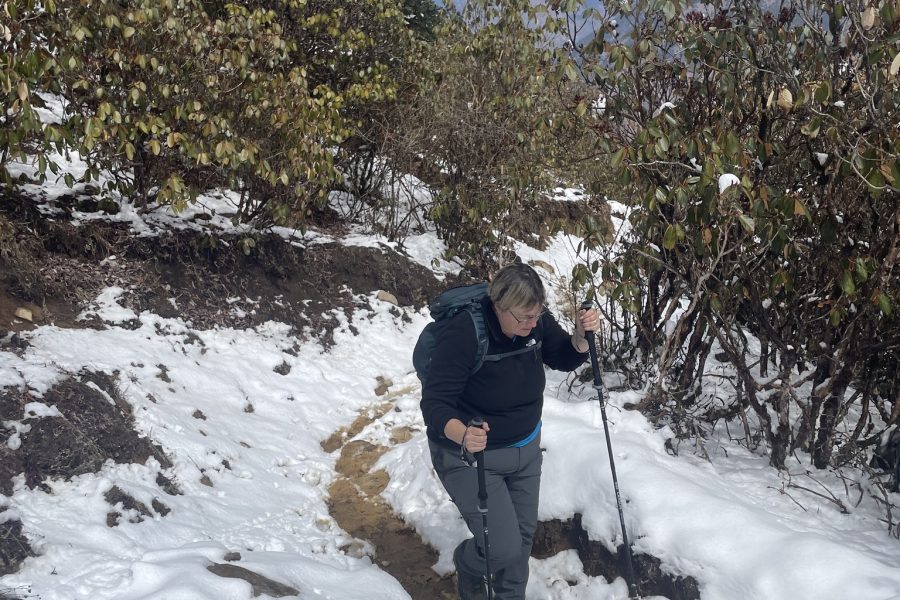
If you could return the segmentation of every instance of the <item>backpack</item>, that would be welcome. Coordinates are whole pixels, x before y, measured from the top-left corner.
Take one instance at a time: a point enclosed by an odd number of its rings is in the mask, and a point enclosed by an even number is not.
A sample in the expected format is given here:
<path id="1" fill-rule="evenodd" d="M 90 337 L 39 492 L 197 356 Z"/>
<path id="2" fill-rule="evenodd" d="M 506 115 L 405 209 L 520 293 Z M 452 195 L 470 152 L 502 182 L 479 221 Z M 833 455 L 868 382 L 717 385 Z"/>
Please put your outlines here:
<path id="1" fill-rule="evenodd" d="M 498 361 L 507 357 L 530 351 L 537 351 L 541 346 L 541 342 L 514 351 L 497 354 L 487 354 L 489 346 L 487 328 L 482 301 L 487 296 L 488 282 L 482 282 L 470 285 L 450 288 L 438 295 L 428 308 L 433 321 L 424 328 L 417 340 L 413 353 L 413 363 L 418 377 L 424 386 L 431 363 L 431 355 L 439 337 L 443 324 L 461 311 L 466 311 L 472 319 L 476 334 L 476 361 L 469 375 L 471 376 L 479 370 L 485 361 Z"/>

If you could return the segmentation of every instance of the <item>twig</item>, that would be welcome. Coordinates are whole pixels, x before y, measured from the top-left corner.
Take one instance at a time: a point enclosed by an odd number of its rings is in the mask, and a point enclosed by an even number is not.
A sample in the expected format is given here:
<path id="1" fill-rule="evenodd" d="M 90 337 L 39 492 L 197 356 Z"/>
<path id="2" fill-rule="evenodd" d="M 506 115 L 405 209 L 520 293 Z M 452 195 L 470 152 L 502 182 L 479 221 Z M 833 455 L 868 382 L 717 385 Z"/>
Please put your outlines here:
<path id="1" fill-rule="evenodd" d="M 850 512 L 842 501 L 833 496 L 829 497 L 824 494 L 796 484 L 788 481 L 787 486 L 791 488 L 799 489 L 820 497 L 836 504 L 840 509 L 842 514 L 849 514 Z"/>
<path id="2" fill-rule="evenodd" d="M 784 485 L 783 483 L 781 489 L 776 488 L 772 486 L 766 486 L 770 489 L 777 491 L 783 495 L 785 495 L 789 498 L 803 510 L 808 513 L 808 510 L 801 504 L 790 494 L 784 489 Z M 792 484 L 787 484 L 790 486 Z M 795 487 L 797 486 L 792 486 Z"/>

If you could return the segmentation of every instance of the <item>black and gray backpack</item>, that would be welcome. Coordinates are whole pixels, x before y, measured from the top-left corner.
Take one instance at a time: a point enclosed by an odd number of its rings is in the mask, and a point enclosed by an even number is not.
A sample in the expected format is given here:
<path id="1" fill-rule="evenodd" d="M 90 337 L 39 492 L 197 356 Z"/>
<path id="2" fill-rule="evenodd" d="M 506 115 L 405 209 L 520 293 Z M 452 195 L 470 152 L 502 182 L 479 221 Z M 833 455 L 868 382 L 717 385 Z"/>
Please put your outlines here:
<path id="1" fill-rule="evenodd" d="M 476 284 L 451 288 L 441 293 L 429 306 L 429 311 L 433 321 L 424 328 L 418 339 L 413 352 L 413 363 L 420 381 L 424 384 L 431 366 L 431 356 L 444 324 L 461 311 L 466 311 L 472 319 L 476 334 L 476 361 L 471 371 L 470 376 L 479 370 L 485 361 L 498 361 L 510 356 L 537 350 L 541 347 L 541 342 L 510 352 L 495 354 L 488 354 L 488 336 L 482 300 L 488 293 L 488 283 L 482 282 Z"/>

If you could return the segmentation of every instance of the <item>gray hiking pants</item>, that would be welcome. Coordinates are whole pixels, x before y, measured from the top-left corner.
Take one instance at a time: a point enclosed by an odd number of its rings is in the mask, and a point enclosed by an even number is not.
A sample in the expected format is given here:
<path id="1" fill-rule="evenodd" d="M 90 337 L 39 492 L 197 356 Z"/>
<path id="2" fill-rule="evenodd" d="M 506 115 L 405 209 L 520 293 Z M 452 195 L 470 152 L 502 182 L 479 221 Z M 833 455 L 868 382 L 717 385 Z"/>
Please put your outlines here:
<path id="1" fill-rule="evenodd" d="M 537 521 L 542 456 L 539 436 L 523 448 L 504 448 L 485 451 L 484 459 L 488 504 L 487 518 L 491 569 L 494 576 L 494 599 L 499 600 L 524 600 L 529 570 L 528 563 Z M 482 514 L 478 510 L 478 492 L 477 469 L 462 461 L 458 452 L 443 448 L 429 441 L 432 463 L 439 478 L 463 517 L 474 537 L 465 541 L 457 553 L 458 561 L 457 568 L 468 575 L 480 578 L 485 574 L 484 546 Z"/>

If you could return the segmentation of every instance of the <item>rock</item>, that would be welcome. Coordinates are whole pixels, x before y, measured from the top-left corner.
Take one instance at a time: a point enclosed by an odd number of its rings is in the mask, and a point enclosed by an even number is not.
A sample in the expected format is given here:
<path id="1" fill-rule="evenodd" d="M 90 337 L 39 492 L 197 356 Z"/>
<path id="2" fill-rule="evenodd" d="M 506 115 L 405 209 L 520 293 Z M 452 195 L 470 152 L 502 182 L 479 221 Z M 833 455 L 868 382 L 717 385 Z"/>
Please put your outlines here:
<path id="1" fill-rule="evenodd" d="M 376 379 L 377 386 L 375 390 L 375 396 L 384 396 L 393 384 L 392 380 L 383 376 L 378 375 Z"/>
<path id="2" fill-rule="evenodd" d="M 533 267 L 540 268 L 552 275 L 555 274 L 555 270 L 550 264 L 545 261 L 537 259 L 528 260 L 528 264 Z"/>
<path id="3" fill-rule="evenodd" d="M 398 445 L 406 442 L 410 440 L 416 432 L 408 426 L 404 426 L 400 427 L 396 427 L 391 431 L 390 438 L 391 444 Z"/>
<path id="4" fill-rule="evenodd" d="M 277 582 L 262 575 L 236 565 L 230 564 L 214 563 L 207 566 L 207 570 L 220 577 L 242 579 L 250 583 L 252 590 L 252 596 L 257 597 L 264 594 L 276 598 L 292 596 L 299 596 L 299 591 L 293 587 Z"/>
<path id="5" fill-rule="evenodd" d="M 24 307 L 20 307 L 15 310 L 15 315 L 16 317 L 29 322 L 33 322 L 33 315 L 32 311 Z"/>
<path id="6" fill-rule="evenodd" d="M 353 540 L 352 542 L 340 547 L 340 550 L 345 554 L 354 558 L 361 559 L 365 557 L 371 557 L 367 544 L 359 540 Z"/>
<path id="7" fill-rule="evenodd" d="M 399 306 L 399 303 L 395 295 L 389 292 L 383 290 L 379 290 L 376 295 L 376 299 L 386 302 L 390 303 L 396 306 Z"/>

